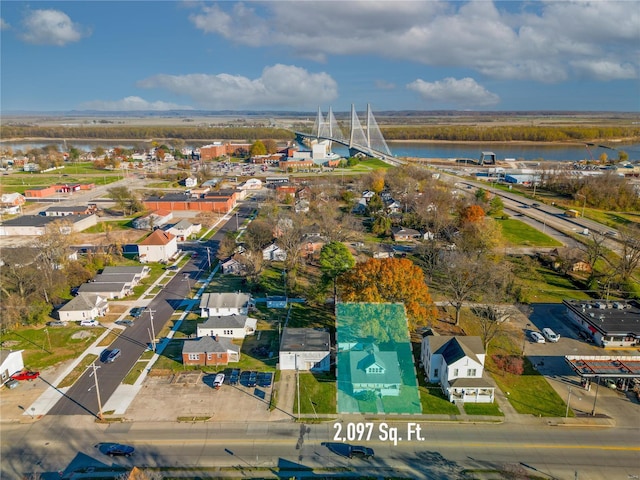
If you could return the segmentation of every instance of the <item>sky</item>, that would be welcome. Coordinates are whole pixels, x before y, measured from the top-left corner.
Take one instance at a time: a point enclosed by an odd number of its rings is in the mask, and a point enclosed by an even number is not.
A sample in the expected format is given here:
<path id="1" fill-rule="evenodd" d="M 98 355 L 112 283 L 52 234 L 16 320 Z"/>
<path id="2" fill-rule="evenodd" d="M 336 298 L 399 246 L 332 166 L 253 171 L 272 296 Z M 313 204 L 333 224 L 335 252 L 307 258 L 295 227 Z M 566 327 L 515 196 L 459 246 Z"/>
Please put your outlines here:
<path id="1" fill-rule="evenodd" d="M 84 110 L 122 111 L 187 109 L 200 110 L 264 110 L 309 112 L 330 107 L 336 112 L 349 110 L 352 103 L 361 112 L 368 102 L 375 110 L 555 111 L 640 111 L 640 0 L 560 1 L 301 1 L 238 2 L 164 1 L 2 1 L 0 8 L 0 109 L 3 113 Z"/>

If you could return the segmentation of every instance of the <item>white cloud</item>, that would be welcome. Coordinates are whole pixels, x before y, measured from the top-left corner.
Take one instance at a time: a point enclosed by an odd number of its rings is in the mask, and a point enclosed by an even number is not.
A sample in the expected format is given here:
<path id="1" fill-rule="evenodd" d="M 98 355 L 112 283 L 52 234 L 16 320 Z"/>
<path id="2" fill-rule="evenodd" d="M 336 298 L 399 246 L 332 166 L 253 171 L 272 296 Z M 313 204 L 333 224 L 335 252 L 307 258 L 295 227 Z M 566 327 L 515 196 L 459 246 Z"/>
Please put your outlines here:
<path id="1" fill-rule="evenodd" d="M 0 18 L 0 30 L 7 30 L 11 28 L 10 24 L 6 22 L 3 18 Z"/>
<path id="2" fill-rule="evenodd" d="M 635 67 L 629 63 L 623 64 L 606 60 L 584 60 L 580 61 L 570 62 L 573 69 L 587 77 L 602 81 L 622 79 L 634 79 L 638 78 L 638 73 Z"/>
<path id="3" fill-rule="evenodd" d="M 491 78 L 533 80 L 543 82 L 562 82 L 577 72 L 569 67 L 571 62 L 596 62 L 603 58 L 616 59 L 618 66 L 610 70 L 610 76 L 626 79 L 631 68 L 638 71 L 638 46 L 640 42 L 640 10 L 635 2 L 613 0 L 604 2 L 569 1 L 555 2 L 497 2 L 483 1 L 459 2 L 436 1 L 422 2 L 357 1 L 337 2 L 330 1 L 288 2 L 262 2 L 249 7 L 241 3 L 198 6 L 200 10 L 189 17 L 194 25 L 206 33 L 219 35 L 233 42 L 250 46 L 285 46 L 291 48 L 297 55 L 320 61 L 331 55 L 379 55 L 394 59 L 409 60 L 436 67 L 460 67 L 471 68 Z M 583 69 L 578 73 L 599 80 L 603 78 L 598 69 Z"/>
<path id="4" fill-rule="evenodd" d="M 188 96 L 198 108 L 220 109 L 261 108 L 274 108 L 307 107 L 337 99 L 337 85 L 331 76 L 325 73 L 311 73 L 300 67 L 277 64 L 264 68 L 261 77 L 255 79 L 223 73 L 215 75 L 203 74 L 173 75 L 159 74 L 138 82 L 138 86 L 144 88 L 161 88 L 178 95 Z"/>
<path id="5" fill-rule="evenodd" d="M 490 92 L 480 85 L 473 78 L 454 79 L 456 78 L 446 78 L 442 80 L 434 82 L 427 82 L 421 79 L 418 79 L 407 85 L 407 88 L 416 92 L 426 101 L 435 103 L 439 105 L 453 105 L 460 108 L 479 107 L 483 107 L 495 105 L 501 100 L 496 94 Z"/>
<path id="6" fill-rule="evenodd" d="M 120 100 L 112 101 L 108 101 L 98 100 L 86 102 L 80 105 L 80 109 L 91 110 L 118 111 L 159 111 L 181 109 L 192 109 L 192 107 L 175 104 L 161 101 L 151 102 L 147 101 L 140 97 L 136 96 L 129 96 Z"/>
<path id="7" fill-rule="evenodd" d="M 29 11 L 23 21 L 23 26 L 24 30 L 20 36 L 25 41 L 32 44 L 45 45 L 63 46 L 69 43 L 78 41 L 84 36 L 90 33 L 84 30 L 80 25 L 73 23 L 68 15 L 61 11 L 57 10 L 48 9 L 46 10 L 37 10 Z"/>

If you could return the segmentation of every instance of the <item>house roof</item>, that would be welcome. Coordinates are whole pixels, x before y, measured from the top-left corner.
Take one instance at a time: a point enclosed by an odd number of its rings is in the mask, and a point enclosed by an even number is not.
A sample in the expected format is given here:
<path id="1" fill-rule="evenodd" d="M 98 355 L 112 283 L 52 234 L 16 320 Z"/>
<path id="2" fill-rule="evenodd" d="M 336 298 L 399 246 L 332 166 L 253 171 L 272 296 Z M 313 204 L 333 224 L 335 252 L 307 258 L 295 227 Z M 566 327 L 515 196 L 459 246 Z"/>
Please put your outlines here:
<path id="1" fill-rule="evenodd" d="M 200 304 L 200 308 L 242 308 L 247 306 L 251 299 L 250 295 L 245 293 L 227 292 L 222 293 L 204 293 L 201 298 Z"/>
<path id="2" fill-rule="evenodd" d="M 213 329 L 218 328 L 244 328 L 247 322 L 248 316 L 246 315 L 232 315 L 228 316 L 210 316 L 205 322 L 198 324 L 198 328 L 209 328 Z"/>
<path id="3" fill-rule="evenodd" d="M 113 273 L 111 274 L 99 274 L 94 276 L 92 280 L 95 283 L 130 283 L 134 283 L 136 279 L 137 273 Z"/>
<path id="4" fill-rule="evenodd" d="M 5 203 L 12 203 L 16 201 L 18 199 L 23 198 L 25 197 L 21 194 L 16 192 L 12 193 L 8 193 L 2 194 L 0 198 L 0 202 Z"/>
<path id="5" fill-rule="evenodd" d="M 58 309 L 58 311 L 78 311 L 91 310 L 97 306 L 103 303 L 107 303 L 105 299 L 96 294 L 86 292 L 82 292 L 65 304 L 65 305 Z"/>
<path id="6" fill-rule="evenodd" d="M 24 351 L 22 350 L 12 350 L 0 349 L 0 364 L 4 363 L 7 358 L 12 354 L 18 353 Z"/>
<path id="7" fill-rule="evenodd" d="M 45 212 L 84 212 L 88 210 L 88 206 L 51 206 L 46 209 Z"/>
<path id="8" fill-rule="evenodd" d="M 442 355 L 446 362 L 450 365 L 461 358 L 468 357 L 480 364 L 484 363 L 478 359 L 477 355 L 486 353 L 485 352 L 480 336 L 427 336 L 422 340 L 428 342 L 431 353 Z"/>
<path id="9" fill-rule="evenodd" d="M 141 275 L 150 269 L 144 266 L 106 266 L 101 273 L 103 275 L 107 275 L 129 273 L 139 274 Z"/>
<path id="10" fill-rule="evenodd" d="M 240 352 L 240 347 L 232 343 L 231 339 L 226 337 L 212 337 L 207 336 L 192 340 L 184 340 L 182 352 L 185 353 L 223 353 L 228 351 L 232 351 L 238 353 Z"/>
<path id="11" fill-rule="evenodd" d="M 78 290 L 80 292 L 96 293 L 107 292 L 111 292 L 118 293 L 122 292 L 125 288 L 127 284 L 120 282 L 113 282 L 97 283 L 91 282 L 89 283 L 85 283 L 81 285 Z"/>
<path id="12" fill-rule="evenodd" d="M 56 221 L 67 221 L 73 223 L 77 223 L 88 217 L 93 216 L 93 214 L 87 215 L 81 214 L 83 215 L 76 215 L 65 217 L 64 219 L 54 216 L 30 215 L 25 215 L 4 221 L 2 225 L 8 226 L 37 227 L 41 227 Z"/>
<path id="13" fill-rule="evenodd" d="M 380 351 L 373 353 L 369 351 L 349 351 L 351 384 L 400 384 L 402 379 L 396 351 Z M 384 368 L 384 373 L 368 373 L 364 370 L 375 363 Z"/>
<path id="14" fill-rule="evenodd" d="M 415 236 L 419 236 L 420 232 L 414 229 L 407 228 L 401 227 L 392 227 L 392 231 L 393 235 L 400 235 Z"/>
<path id="15" fill-rule="evenodd" d="M 143 240 L 144 241 L 139 242 L 139 245 L 160 246 L 169 244 L 176 236 L 172 234 L 156 228 L 156 230 Z"/>
<path id="16" fill-rule="evenodd" d="M 171 227 L 171 229 L 180 230 L 187 230 L 192 227 L 193 224 L 187 220 L 183 219 Z"/>
<path id="17" fill-rule="evenodd" d="M 485 380 L 481 378 L 469 378 L 465 377 L 455 379 L 449 382 L 451 387 L 458 388 L 493 388 L 495 387 Z"/>
<path id="18" fill-rule="evenodd" d="M 318 330 L 310 328 L 284 328 L 282 336 L 280 351 L 329 351 L 330 349 L 330 336 L 328 332 L 323 330 Z"/>

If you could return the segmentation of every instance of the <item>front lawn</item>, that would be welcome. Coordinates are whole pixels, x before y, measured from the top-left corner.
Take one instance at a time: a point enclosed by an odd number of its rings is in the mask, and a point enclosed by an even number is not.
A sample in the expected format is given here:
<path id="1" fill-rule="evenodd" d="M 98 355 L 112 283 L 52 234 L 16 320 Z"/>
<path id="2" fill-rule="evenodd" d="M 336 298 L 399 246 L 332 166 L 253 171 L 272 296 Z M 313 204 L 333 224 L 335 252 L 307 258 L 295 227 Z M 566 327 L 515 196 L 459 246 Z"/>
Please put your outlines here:
<path id="1" fill-rule="evenodd" d="M 336 414 L 336 380 L 334 376 L 330 374 L 316 374 L 304 372 L 299 374 L 300 392 L 300 409 L 303 415 L 324 414 Z M 298 397 L 295 393 L 293 412 L 297 414 Z"/>
<path id="2" fill-rule="evenodd" d="M 487 364 L 491 368 L 490 373 L 498 386 L 518 413 L 546 417 L 563 417 L 566 412 L 566 404 L 553 388 L 549 384 L 544 377 L 537 372 L 529 360 L 525 358 L 525 369 L 523 375 L 517 375 L 499 372 L 492 364 L 491 358 L 487 356 Z"/>
<path id="3" fill-rule="evenodd" d="M 464 406 L 465 413 L 469 415 L 497 416 L 504 416 L 504 413 L 500 409 L 497 403 L 465 403 Z"/>

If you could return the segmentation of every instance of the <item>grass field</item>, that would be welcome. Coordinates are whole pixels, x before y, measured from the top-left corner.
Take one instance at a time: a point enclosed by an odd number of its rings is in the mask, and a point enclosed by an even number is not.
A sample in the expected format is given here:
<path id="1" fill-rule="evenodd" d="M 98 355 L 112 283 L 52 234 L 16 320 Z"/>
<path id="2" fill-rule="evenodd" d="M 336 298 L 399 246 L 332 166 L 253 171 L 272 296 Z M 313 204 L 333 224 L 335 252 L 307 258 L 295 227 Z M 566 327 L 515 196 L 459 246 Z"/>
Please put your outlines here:
<path id="1" fill-rule="evenodd" d="M 99 170 L 94 169 L 86 175 L 77 175 L 70 167 L 66 167 L 55 172 L 42 173 L 26 172 L 17 172 L 2 177 L 2 191 L 6 193 L 18 192 L 23 194 L 26 189 L 42 187 L 64 183 L 77 183 L 86 184 L 105 185 L 122 179 L 122 174 L 109 171 Z"/>
<path id="2" fill-rule="evenodd" d="M 303 415 L 324 414 L 336 414 L 336 384 L 334 375 L 325 374 L 301 373 L 299 377 L 300 389 L 300 410 Z M 297 414 L 298 397 L 296 392 L 293 411 Z"/>
<path id="3" fill-rule="evenodd" d="M 503 236 L 510 246 L 530 246 L 549 247 L 562 246 L 562 243 L 545 234 L 525 223 L 512 218 L 506 219 L 496 218 L 496 220 L 501 227 Z"/>

